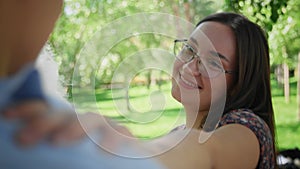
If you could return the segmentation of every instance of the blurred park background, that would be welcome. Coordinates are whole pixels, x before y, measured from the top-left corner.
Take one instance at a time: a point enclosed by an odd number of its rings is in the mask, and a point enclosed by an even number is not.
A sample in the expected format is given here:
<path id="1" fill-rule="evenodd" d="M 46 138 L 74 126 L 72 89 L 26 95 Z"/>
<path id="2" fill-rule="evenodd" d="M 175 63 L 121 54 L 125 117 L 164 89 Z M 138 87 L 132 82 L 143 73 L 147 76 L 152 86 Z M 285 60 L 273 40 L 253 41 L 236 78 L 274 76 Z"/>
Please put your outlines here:
<path id="1" fill-rule="evenodd" d="M 131 0 L 65 0 L 63 13 L 49 41 L 55 60 L 59 65 L 60 80 L 67 94 L 68 99 L 72 102 L 74 97 L 78 98 L 87 108 L 80 111 L 88 111 L 90 107 L 96 108 L 100 113 L 115 119 L 125 124 L 137 136 L 145 139 L 157 137 L 167 133 L 174 127 L 184 123 L 184 114 L 179 104 L 171 98 L 170 92 L 171 88 L 170 75 L 166 72 L 154 69 L 146 69 L 139 71 L 131 81 L 127 92 L 123 98 L 112 96 L 119 91 L 118 83 L 113 84 L 112 79 L 115 69 L 126 57 L 143 50 L 153 48 L 161 48 L 172 52 L 173 39 L 158 34 L 140 34 L 124 39 L 110 49 L 107 53 L 103 53 L 104 59 L 98 66 L 96 73 L 91 69 L 96 62 L 92 59 L 80 63 L 79 78 L 73 79 L 73 74 L 77 59 L 83 47 L 95 33 L 105 26 L 117 19 L 143 12 L 157 12 L 175 15 L 195 24 L 203 17 L 212 13 L 223 11 L 233 11 L 242 13 L 251 20 L 259 24 L 267 33 L 271 55 L 271 64 L 272 92 L 277 131 L 277 142 L 279 149 L 300 148 L 300 126 L 299 99 L 300 87 L 299 83 L 300 69 L 300 1 L 296 0 L 173 0 L 147 0 L 143 1 Z M 124 105 L 129 113 L 153 113 L 151 107 L 156 102 L 160 102 L 162 97 L 165 104 L 163 110 L 156 119 L 146 123 L 139 123 L 123 116 L 116 107 L 115 99 L 125 99 Z M 94 84 L 95 90 L 94 97 L 98 105 L 89 105 L 94 103 L 85 97 L 86 88 L 90 83 Z"/>

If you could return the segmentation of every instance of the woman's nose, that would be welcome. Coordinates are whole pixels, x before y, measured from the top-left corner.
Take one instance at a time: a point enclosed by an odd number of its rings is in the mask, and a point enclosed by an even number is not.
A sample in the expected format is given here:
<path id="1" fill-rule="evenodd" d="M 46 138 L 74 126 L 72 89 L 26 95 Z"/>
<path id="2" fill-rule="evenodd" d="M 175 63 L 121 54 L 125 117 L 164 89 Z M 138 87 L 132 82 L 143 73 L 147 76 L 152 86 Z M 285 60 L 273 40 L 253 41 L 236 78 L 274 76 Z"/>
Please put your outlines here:
<path id="1" fill-rule="evenodd" d="M 185 63 L 183 67 L 184 71 L 190 72 L 193 76 L 198 76 L 202 73 L 199 72 L 199 68 L 198 66 L 199 62 L 201 62 L 198 58 L 194 58 L 189 62 L 186 63 L 186 65 Z"/>

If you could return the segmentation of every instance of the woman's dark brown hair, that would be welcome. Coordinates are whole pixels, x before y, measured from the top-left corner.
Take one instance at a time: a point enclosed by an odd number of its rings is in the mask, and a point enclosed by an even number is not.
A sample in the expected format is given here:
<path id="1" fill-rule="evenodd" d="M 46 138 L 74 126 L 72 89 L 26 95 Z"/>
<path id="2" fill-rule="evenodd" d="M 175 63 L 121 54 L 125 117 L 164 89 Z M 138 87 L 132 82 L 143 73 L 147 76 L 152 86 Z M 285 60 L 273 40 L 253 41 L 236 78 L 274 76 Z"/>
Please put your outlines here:
<path id="1" fill-rule="evenodd" d="M 235 80 L 235 84 L 232 91 L 228 92 L 225 108 L 225 114 L 231 110 L 243 108 L 251 109 L 253 112 L 264 120 L 270 128 L 273 138 L 274 156 L 275 154 L 275 129 L 274 114 L 272 105 L 270 81 L 269 47 L 265 33 L 258 25 L 250 21 L 245 17 L 239 14 L 233 13 L 217 13 L 209 16 L 200 21 L 197 26 L 204 22 L 211 21 L 221 23 L 230 27 L 235 35 L 236 41 L 236 55 L 238 59 L 238 68 Z"/>

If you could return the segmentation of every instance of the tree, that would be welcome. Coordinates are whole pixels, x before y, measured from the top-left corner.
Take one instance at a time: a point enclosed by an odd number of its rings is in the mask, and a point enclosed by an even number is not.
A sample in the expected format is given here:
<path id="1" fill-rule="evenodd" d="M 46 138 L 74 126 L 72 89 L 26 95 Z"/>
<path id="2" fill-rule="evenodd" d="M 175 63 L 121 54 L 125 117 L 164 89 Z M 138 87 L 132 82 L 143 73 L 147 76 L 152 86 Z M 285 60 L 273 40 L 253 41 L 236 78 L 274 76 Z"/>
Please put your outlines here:
<path id="1" fill-rule="evenodd" d="M 298 69 L 298 73 L 296 73 L 297 77 L 297 86 L 298 92 L 297 90 L 298 112 L 298 118 L 300 122 L 300 76 L 299 72 L 300 66 L 300 50 L 299 46 L 300 40 L 300 32 L 298 28 L 299 28 L 300 24 L 300 15 L 298 11 L 300 10 L 300 2 L 298 1 L 289 1 L 286 8 L 286 14 L 281 16 L 279 19 L 278 23 L 274 27 L 273 36 L 275 40 L 276 41 L 270 42 L 273 47 L 275 58 L 274 60 L 277 61 L 283 58 L 285 63 L 290 67 L 293 69 Z M 284 46 L 286 54 L 285 57 L 276 56 L 277 52 L 281 52 L 278 49 L 279 45 L 283 48 Z M 276 35 L 276 40 L 275 37 Z"/>
<path id="2" fill-rule="evenodd" d="M 249 17 L 249 19 L 257 23 L 263 27 L 269 33 L 272 29 L 274 24 L 276 24 L 279 17 L 285 13 L 285 9 L 289 0 L 279 1 L 281 0 L 272 0 L 268 1 L 262 0 L 225 0 L 224 9 L 226 11 L 232 11 L 244 14 L 245 16 Z"/>
<path id="3" fill-rule="evenodd" d="M 49 42 L 57 56 L 56 59 L 60 65 L 60 72 L 61 78 L 71 95 L 72 85 L 77 85 L 84 86 L 94 80 L 95 80 L 97 85 L 104 83 L 108 83 L 111 79 L 113 72 L 112 70 L 127 56 L 139 50 L 151 47 L 163 46 L 165 42 L 160 36 L 146 35 L 137 35 L 121 42 L 107 53 L 109 59 L 106 60 L 107 64 L 99 71 L 97 75 L 93 74 L 91 68 L 94 68 L 96 63 L 91 59 L 84 61 L 84 64 L 80 65 L 80 72 L 81 76 L 74 81 L 73 76 L 74 68 L 79 54 L 86 43 L 97 31 L 116 19 L 129 15 L 141 12 L 162 12 L 172 14 L 173 6 L 179 6 L 183 5 L 186 7 L 180 8 L 179 15 L 180 17 L 183 11 L 189 19 L 196 19 L 213 11 L 210 6 L 211 2 L 207 1 L 193 0 L 195 1 L 170 1 L 156 0 L 151 3 L 143 1 L 130 1 L 125 0 L 121 2 L 106 0 L 101 1 L 85 0 L 67 0 L 64 5 L 64 11 L 51 37 Z M 138 38 L 138 36 L 142 36 L 142 38 Z"/>

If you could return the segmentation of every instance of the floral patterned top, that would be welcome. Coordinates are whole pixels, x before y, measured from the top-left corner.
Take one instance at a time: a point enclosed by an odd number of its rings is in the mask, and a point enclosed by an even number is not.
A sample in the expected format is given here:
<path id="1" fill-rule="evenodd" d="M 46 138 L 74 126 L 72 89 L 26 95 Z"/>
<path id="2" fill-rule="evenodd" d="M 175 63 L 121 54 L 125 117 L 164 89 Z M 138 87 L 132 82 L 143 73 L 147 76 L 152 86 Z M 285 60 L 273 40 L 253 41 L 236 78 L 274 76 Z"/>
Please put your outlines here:
<path id="1" fill-rule="evenodd" d="M 247 109 L 239 109 L 230 112 L 224 115 L 221 119 L 219 123 L 219 127 L 229 124 L 240 124 L 245 126 L 252 130 L 256 136 L 259 142 L 260 148 L 260 155 L 258 164 L 256 168 L 259 169 L 274 169 L 275 167 L 275 160 L 273 148 L 273 141 L 271 132 L 267 124 L 258 116 L 254 114 L 251 110 Z"/>
<path id="2" fill-rule="evenodd" d="M 218 125 L 218 128 L 228 124 L 240 124 L 245 126 L 252 130 L 256 136 L 259 142 L 260 148 L 260 154 L 259 161 L 257 165 L 256 169 L 274 169 L 275 167 L 275 160 L 273 148 L 273 141 L 271 132 L 267 124 L 258 116 L 254 114 L 251 110 L 247 109 L 237 109 L 223 115 Z M 171 132 L 185 128 L 185 125 L 174 128 Z"/>

